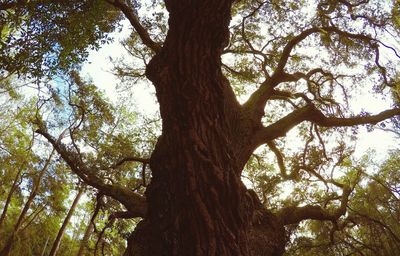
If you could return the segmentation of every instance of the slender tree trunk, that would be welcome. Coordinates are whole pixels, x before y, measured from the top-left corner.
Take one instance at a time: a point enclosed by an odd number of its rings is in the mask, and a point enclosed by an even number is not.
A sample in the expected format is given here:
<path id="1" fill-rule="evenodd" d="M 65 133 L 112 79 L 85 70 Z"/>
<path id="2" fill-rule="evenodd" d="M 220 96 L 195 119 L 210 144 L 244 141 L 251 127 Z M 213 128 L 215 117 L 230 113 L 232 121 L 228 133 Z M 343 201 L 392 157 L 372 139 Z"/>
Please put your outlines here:
<path id="1" fill-rule="evenodd" d="M 101 203 L 102 198 L 98 196 L 97 198 L 97 202 L 94 210 L 89 223 L 85 231 L 84 235 L 80 244 L 80 247 L 77 256 L 83 256 L 87 248 L 87 245 L 90 237 L 94 229 L 94 228 L 93 224 L 100 210 L 102 203 Z"/>
<path id="2" fill-rule="evenodd" d="M 79 189 L 77 194 L 73 201 L 73 202 L 66 216 L 54 242 L 51 249 L 49 256 L 55 256 L 59 248 L 61 241 L 62 238 L 65 232 L 67 226 L 73 214 L 84 191 L 84 187 L 82 185 Z"/>
<path id="3" fill-rule="evenodd" d="M 46 240 L 44 247 L 43 245 L 43 249 L 41 255 L 41 256 L 45 256 L 45 253 L 49 239 L 51 237 L 48 236 Z"/>
<path id="4" fill-rule="evenodd" d="M 38 192 L 40 187 L 41 180 L 43 176 L 47 170 L 50 164 L 51 159 L 55 150 L 54 152 L 54 148 L 50 155 L 45 164 L 34 181 L 34 184 L 31 192 L 26 203 L 25 204 L 22 210 L 14 227 L 13 231 L 10 235 L 4 247 L 0 252 L 0 256 L 8 256 L 10 253 L 15 239 L 20 229 L 28 211 Z"/>
<path id="5" fill-rule="evenodd" d="M 2 225 L 4 220 L 5 219 L 9 204 L 10 204 L 12 196 L 17 187 L 19 179 L 21 174 L 22 170 L 21 168 L 17 173 L 17 175 L 16 175 L 12 185 L 8 194 L 7 197 L 2 213 L 0 217 L 0 229 Z"/>
<path id="6" fill-rule="evenodd" d="M 89 239 L 92 234 L 94 229 L 93 224 L 94 223 L 90 222 L 86 229 L 83 237 L 80 244 L 79 250 L 77 254 L 77 256 L 83 256 L 87 250 L 88 244 Z"/>

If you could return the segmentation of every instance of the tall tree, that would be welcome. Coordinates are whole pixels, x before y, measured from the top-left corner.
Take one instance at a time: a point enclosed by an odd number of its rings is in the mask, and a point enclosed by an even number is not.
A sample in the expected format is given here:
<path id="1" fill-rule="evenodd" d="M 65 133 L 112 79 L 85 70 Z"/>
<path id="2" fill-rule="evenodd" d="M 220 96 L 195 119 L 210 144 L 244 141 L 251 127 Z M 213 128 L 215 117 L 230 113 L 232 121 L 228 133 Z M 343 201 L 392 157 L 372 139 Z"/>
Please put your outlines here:
<path id="1" fill-rule="evenodd" d="M 18 183 L 20 181 L 20 177 L 22 170 L 21 168 L 20 170 L 18 170 L 7 196 L 6 200 L 4 204 L 2 212 L 0 218 L 0 228 L 6 216 L 8 208 L 10 204 L 12 196 L 16 189 L 17 189 Z"/>
<path id="2" fill-rule="evenodd" d="M 61 226 L 54 241 L 49 255 L 54 256 L 56 255 L 59 249 L 62 238 L 71 219 L 77 206 L 82 195 L 84 191 L 84 187 L 80 186 L 76 195 Z"/>
<path id="3" fill-rule="evenodd" d="M 146 1 L 104 0 L 89 0 L 64 3 L 51 1 L 29 1 L 27 7 L 11 0 L 1 6 L 2 16 L 13 17 L 7 28 L 2 27 L 2 47 L 13 49 L 0 55 L 7 73 L 24 73 L 38 77 L 58 71 L 72 69 L 86 56 L 86 46 L 96 46 L 114 27 L 117 17 L 112 15 L 98 15 L 107 8 L 120 11 L 130 22 L 135 32 L 132 38 L 144 61 L 145 77 L 154 84 L 162 121 L 162 132 L 149 159 L 135 155 L 134 148 L 118 154 L 103 145 L 114 140 L 99 140 L 98 128 L 113 126 L 112 112 L 96 90 L 72 71 L 67 105 L 72 109 L 72 118 L 67 129 L 71 143 L 67 145 L 56 139 L 50 125 L 38 114 L 35 121 L 38 133 L 48 140 L 72 170 L 84 182 L 124 205 L 127 211 L 124 217 L 143 217 L 130 237 L 126 255 L 283 255 L 286 239 L 285 227 L 309 219 L 335 223 L 346 214 L 350 197 L 360 176 L 345 165 L 346 147 L 343 141 L 333 148 L 327 148 L 324 142 L 331 133 L 340 141 L 340 127 L 375 124 L 400 115 L 398 106 L 373 114 L 352 112 L 348 99 L 370 83 L 378 94 L 387 86 L 398 87 L 398 48 L 384 41 L 389 37 L 398 38 L 400 3 L 396 1 L 314 1 L 244 1 L 220 0 L 152 2 L 153 7 L 164 8 L 168 14 L 168 25 L 162 11 L 156 13 L 146 12 L 139 6 Z M 266 145 L 276 158 L 280 172 L 280 181 L 303 182 L 314 178 L 327 187 L 327 193 L 308 205 L 294 202 L 273 209 L 261 202 L 257 194 L 245 187 L 241 180 L 243 172 L 253 153 L 260 145 Z M 128 161 L 142 163 L 144 172 L 149 164 L 152 178 L 143 196 L 139 190 L 131 190 L 130 183 L 112 183 L 106 177 Z M 295 127 L 299 127 L 299 136 L 304 144 L 303 148 L 289 156 L 282 151 L 283 137 Z M 95 148 L 96 154 L 83 154 L 80 145 L 93 145 L 96 140 L 103 146 Z M 349 173 L 343 177 L 337 177 L 327 172 L 339 168 Z M 237 91 L 249 93 L 248 99 L 239 104 Z M 77 33 L 73 24 L 84 23 L 83 33 Z M 385 59 L 381 55 L 391 52 L 393 58 Z M 36 13 L 51 13 L 44 18 Z M 67 22 L 73 13 L 73 22 Z"/>
<path id="4" fill-rule="evenodd" d="M 88 243 L 89 239 L 93 231 L 94 227 L 94 223 L 97 216 L 101 208 L 103 203 L 102 196 L 103 195 L 99 194 L 96 197 L 96 204 L 94 208 L 93 212 L 85 230 L 85 232 L 82 238 L 77 256 L 81 256 L 85 255 L 86 249 L 87 251 Z"/>
<path id="5" fill-rule="evenodd" d="M 39 191 L 42 180 L 42 178 L 49 167 L 54 151 L 55 150 L 53 150 L 48 158 L 45 162 L 44 165 L 37 175 L 37 177 L 34 177 L 33 185 L 28 198 L 22 209 L 14 226 L 14 228 L 6 242 L 3 249 L 0 251 L 0 255 L 2 256 L 6 256 L 10 254 L 14 241 L 18 233 L 21 229 L 23 222 L 25 219 L 27 214 L 30 209 L 33 202 Z"/>

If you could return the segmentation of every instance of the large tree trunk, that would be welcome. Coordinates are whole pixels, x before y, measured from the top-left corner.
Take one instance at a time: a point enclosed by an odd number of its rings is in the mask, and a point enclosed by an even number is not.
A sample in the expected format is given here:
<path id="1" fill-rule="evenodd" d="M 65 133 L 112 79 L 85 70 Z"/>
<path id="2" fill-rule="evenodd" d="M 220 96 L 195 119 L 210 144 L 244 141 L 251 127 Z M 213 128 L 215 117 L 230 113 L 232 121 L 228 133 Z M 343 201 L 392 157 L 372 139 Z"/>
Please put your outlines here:
<path id="1" fill-rule="evenodd" d="M 231 1 L 224 0 L 216 1 L 177 1 L 165 1 L 170 14 L 168 35 L 161 51 L 152 59 L 147 69 L 147 76 L 154 84 L 159 102 L 163 128 L 150 162 L 153 178 L 146 192 L 148 207 L 148 216 L 138 226 L 131 238 L 126 255 L 192 255 L 217 255 L 221 256 L 250 255 L 248 241 L 254 206 L 253 202 L 240 178 L 241 169 L 244 164 L 238 162 L 232 126 L 234 125 L 232 117 L 238 113 L 240 107 L 236 100 L 228 82 L 221 72 L 221 54 L 229 39 L 229 29 Z"/>

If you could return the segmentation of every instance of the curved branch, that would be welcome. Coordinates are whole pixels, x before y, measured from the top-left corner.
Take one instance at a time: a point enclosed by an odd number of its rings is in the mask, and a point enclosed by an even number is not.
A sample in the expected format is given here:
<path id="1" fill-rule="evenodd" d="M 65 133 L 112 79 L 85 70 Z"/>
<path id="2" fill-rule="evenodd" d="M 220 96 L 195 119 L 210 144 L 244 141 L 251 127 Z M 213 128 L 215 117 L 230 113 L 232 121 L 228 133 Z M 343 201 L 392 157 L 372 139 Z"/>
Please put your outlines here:
<path id="1" fill-rule="evenodd" d="M 309 29 L 305 30 L 296 36 L 287 43 L 282 52 L 281 57 L 279 61 L 276 69 L 272 76 L 272 79 L 276 79 L 282 74 L 288 60 L 290 56 L 290 54 L 296 45 L 297 45 L 306 38 L 310 35 L 312 34 L 321 32 L 321 29 L 317 27 L 314 27 Z"/>
<path id="2" fill-rule="evenodd" d="M 274 154 L 275 154 L 282 178 L 286 180 L 297 180 L 298 178 L 298 170 L 294 169 L 288 174 L 287 169 L 284 162 L 284 156 L 281 151 L 277 148 L 276 144 L 272 141 L 267 142 L 267 144 L 268 146 Z"/>
<path id="3" fill-rule="evenodd" d="M 341 201 L 339 207 L 333 210 L 325 209 L 319 206 L 309 205 L 301 207 L 292 206 L 281 209 L 277 214 L 277 215 L 281 220 L 284 225 L 292 224 L 296 224 L 304 220 L 310 219 L 314 220 L 329 221 L 335 222 L 342 216 L 346 213 L 347 206 L 350 193 L 351 195 L 351 189 L 348 187 L 344 187 Z"/>
<path id="4" fill-rule="evenodd" d="M 144 197 L 122 186 L 118 185 L 113 185 L 107 184 L 98 177 L 96 175 L 97 170 L 87 167 L 82 161 L 78 154 L 68 149 L 64 144 L 57 140 L 53 137 L 43 128 L 39 128 L 36 133 L 40 134 L 48 140 L 53 146 L 58 153 L 64 160 L 75 174 L 77 175 L 87 184 L 94 187 L 103 193 L 103 194 L 111 197 L 123 204 L 135 217 L 144 217 L 146 213 L 147 209 L 146 201 Z"/>
<path id="5" fill-rule="evenodd" d="M 118 9 L 122 11 L 122 12 L 129 21 L 136 31 L 144 44 L 154 51 L 156 54 L 161 48 L 161 46 L 156 42 L 152 40 L 147 30 L 143 27 L 133 9 L 126 4 L 123 0 L 107 0 L 105 1 L 112 5 Z"/>
<path id="6" fill-rule="evenodd" d="M 255 134 L 253 138 L 256 146 L 258 146 L 280 137 L 285 136 L 286 133 L 294 127 L 304 121 L 309 121 L 320 126 L 327 127 L 344 127 L 368 124 L 374 124 L 395 116 L 400 115 L 400 108 L 396 108 L 383 111 L 375 115 L 360 115 L 347 118 L 327 117 L 311 103 L 306 106 L 296 110 L 272 124 L 266 127 L 264 127 Z"/>
<path id="7" fill-rule="evenodd" d="M 304 121 L 313 114 L 315 107 L 311 104 L 304 107 L 298 109 L 292 112 L 286 116 L 282 118 L 276 122 L 266 127 L 264 127 L 255 134 L 253 138 L 257 147 L 272 140 L 281 137 L 285 136 L 287 132 L 297 125 Z"/>
<path id="8" fill-rule="evenodd" d="M 284 69 L 292 51 L 299 43 L 312 34 L 317 33 L 335 33 L 339 35 L 354 39 L 361 40 L 369 43 L 376 40 L 366 35 L 360 34 L 354 34 L 349 32 L 343 31 L 333 26 L 327 27 L 313 27 L 303 31 L 288 42 L 284 48 L 282 52 L 281 57 L 279 61 L 276 69 L 274 73 L 271 78 L 273 80 L 279 79 L 280 76 L 282 76 Z"/>
<path id="9" fill-rule="evenodd" d="M 261 83 L 259 87 L 249 98 L 244 104 L 244 107 L 250 109 L 252 113 L 257 115 L 257 118 L 262 118 L 263 110 L 267 101 L 269 100 L 273 92 L 273 89 L 282 82 L 294 82 L 302 78 L 307 79 L 315 73 L 329 74 L 329 72 L 325 72 L 320 68 L 313 69 L 308 73 L 306 74 L 299 72 L 293 74 L 289 74 L 284 71 L 286 65 L 294 48 L 301 42 L 309 36 L 313 34 L 320 33 L 337 34 L 340 36 L 357 40 L 363 41 L 377 51 L 378 50 L 377 44 L 379 41 L 367 35 L 361 34 L 356 34 L 340 30 L 339 28 L 332 26 L 326 27 L 312 27 L 303 31 L 296 36 L 289 40 L 283 49 L 280 58 L 273 74 L 262 83 Z M 375 52 L 376 57 L 379 57 L 378 52 Z"/>

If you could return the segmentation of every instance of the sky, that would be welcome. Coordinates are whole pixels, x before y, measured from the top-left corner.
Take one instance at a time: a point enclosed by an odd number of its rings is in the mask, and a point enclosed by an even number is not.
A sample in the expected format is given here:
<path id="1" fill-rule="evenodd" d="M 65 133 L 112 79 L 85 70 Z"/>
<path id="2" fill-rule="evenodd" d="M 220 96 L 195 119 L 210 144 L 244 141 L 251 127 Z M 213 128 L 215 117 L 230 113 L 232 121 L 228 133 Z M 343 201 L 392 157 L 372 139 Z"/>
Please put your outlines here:
<path id="1" fill-rule="evenodd" d="M 122 23 L 122 31 L 112 33 L 112 37 L 114 38 L 114 42 L 110 44 L 104 45 L 97 51 L 95 50 L 90 51 L 88 59 L 82 67 L 81 75 L 91 78 L 96 86 L 105 91 L 106 95 L 113 101 L 116 101 L 118 97 L 116 87 L 118 81 L 117 77 L 112 74 L 111 70 L 113 66 L 110 57 L 116 59 L 128 55 L 127 51 L 123 47 L 120 42 L 122 40 L 130 34 L 130 23 L 125 19 Z M 148 86 L 143 84 L 137 84 L 135 87 L 135 92 L 132 100 L 136 105 L 137 109 L 144 114 L 154 114 L 157 110 L 157 106 L 155 102 L 156 99 L 154 95 L 154 88 Z"/>

